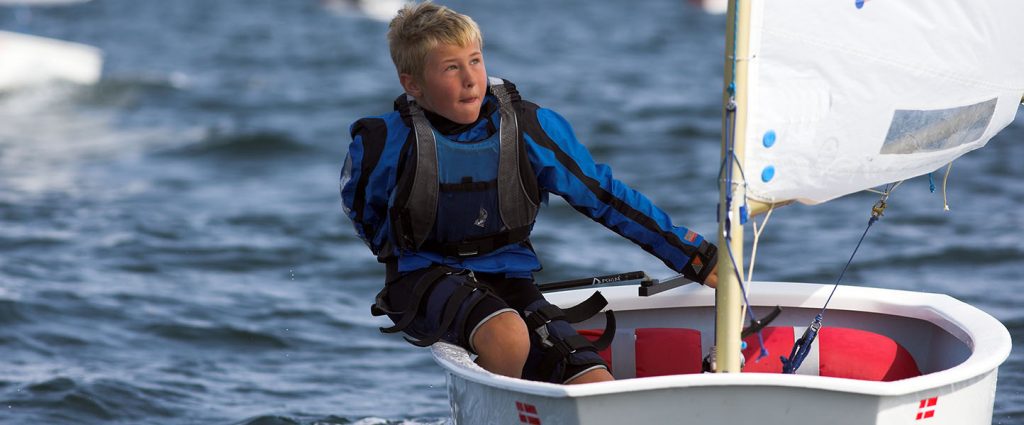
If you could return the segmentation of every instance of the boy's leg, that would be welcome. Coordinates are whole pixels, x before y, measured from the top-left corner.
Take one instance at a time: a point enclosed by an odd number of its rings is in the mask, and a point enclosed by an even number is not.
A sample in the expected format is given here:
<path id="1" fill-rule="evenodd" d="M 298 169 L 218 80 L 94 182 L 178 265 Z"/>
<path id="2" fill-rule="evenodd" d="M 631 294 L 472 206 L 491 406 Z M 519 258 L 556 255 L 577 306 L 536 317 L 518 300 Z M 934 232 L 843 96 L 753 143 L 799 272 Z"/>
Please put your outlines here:
<path id="1" fill-rule="evenodd" d="M 471 340 L 474 348 L 478 355 L 476 362 L 483 368 L 494 373 L 511 377 L 520 378 L 530 350 L 530 341 L 525 324 L 517 312 L 506 310 L 500 312 L 479 325 Z"/>
<path id="2" fill-rule="evenodd" d="M 410 342 L 416 345 L 425 346 L 441 340 L 460 346 L 478 355 L 477 363 L 486 370 L 506 376 L 520 377 L 530 346 L 526 327 L 519 315 L 502 300 L 493 294 L 491 288 L 478 282 L 471 273 L 434 267 L 409 273 L 387 284 L 383 294 L 383 300 L 389 316 L 396 325 L 388 331 L 403 331 L 411 337 Z"/>
<path id="3" fill-rule="evenodd" d="M 556 340 L 583 340 L 566 320 L 553 320 L 541 330 L 531 330 L 523 323 L 531 344 L 531 348 L 523 374 L 524 379 L 530 379 L 556 383 L 577 384 L 606 381 L 614 379 L 608 371 L 607 366 L 596 351 L 592 351 L 582 348 L 561 360 L 560 365 L 553 370 L 549 369 L 550 364 L 546 364 L 549 359 L 550 344 Z M 549 304 L 531 279 L 513 278 L 489 274 L 476 274 L 479 278 L 493 288 L 496 294 L 524 317 L 534 313 L 537 309 Z M 539 333 L 545 334 L 543 340 Z"/>

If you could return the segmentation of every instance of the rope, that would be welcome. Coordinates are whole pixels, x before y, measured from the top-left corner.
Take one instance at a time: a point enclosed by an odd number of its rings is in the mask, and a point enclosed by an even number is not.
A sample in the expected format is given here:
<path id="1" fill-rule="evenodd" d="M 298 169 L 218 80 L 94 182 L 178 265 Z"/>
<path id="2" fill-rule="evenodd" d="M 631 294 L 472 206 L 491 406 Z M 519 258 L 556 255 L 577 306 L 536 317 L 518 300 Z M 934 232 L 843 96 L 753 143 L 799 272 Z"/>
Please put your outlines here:
<path id="1" fill-rule="evenodd" d="M 950 211 L 949 205 L 947 199 L 947 183 L 950 172 L 952 166 L 952 162 L 950 162 L 947 167 L 944 178 L 943 177 L 942 189 L 943 197 L 944 211 Z"/>
<path id="2" fill-rule="evenodd" d="M 866 192 L 878 194 L 884 197 L 886 200 L 890 194 L 898 187 L 904 182 L 902 180 L 890 186 L 892 187 L 884 191 L 875 189 L 865 189 Z"/>
<path id="3" fill-rule="evenodd" d="M 819 320 L 825 312 L 842 279 L 849 268 L 856 254 L 863 242 L 867 234 L 871 227 L 879 218 L 882 215 L 880 211 L 884 210 L 885 206 L 886 206 L 884 201 L 880 201 L 872 210 L 872 214 L 865 229 L 846 264 L 843 268 L 840 274 L 836 280 L 833 288 L 828 298 L 822 308 L 818 316 Z"/>
<path id="4" fill-rule="evenodd" d="M 774 204 L 771 204 L 759 230 L 756 220 L 751 222 L 754 230 L 750 263 L 748 268 L 747 281 L 752 281 L 752 275 L 757 254 L 757 249 L 759 245 L 759 238 L 765 227 L 774 209 Z M 761 330 L 756 332 L 761 349 L 755 362 L 759 361 L 763 358 L 768 356 L 769 352 L 765 347 Z M 755 324 L 758 320 L 751 311 L 751 319 Z M 744 290 L 744 298 L 747 303 L 749 312 L 749 301 L 746 300 L 746 293 Z M 732 254 L 730 248 L 730 256 Z"/>
<path id="5" fill-rule="evenodd" d="M 950 211 L 950 210 L 947 198 L 947 185 L 948 179 L 952 165 L 951 161 L 947 166 L 944 178 L 942 184 L 943 206 L 943 211 Z M 936 189 L 933 176 L 934 173 L 928 173 L 929 181 L 929 186 L 930 192 L 934 193 Z"/>
<path id="6" fill-rule="evenodd" d="M 900 181 L 883 191 L 880 199 L 874 205 L 867 225 L 847 262 L 835 282 L 831 292 L 822 308 L 805 332 L 794 344 L 789 358 L 781 357 L 783 365 L 783 373 L 794 374 L 808 354 L 822 324 L 823 317 L 831 300 L 839 286 L 842 279 L 852 263 L 868 232 L 874 223 L 878 221 L 884 213 L 887 199 L 891 194 L 903 181 Z"/>
<path id="7" fill-rule="evenodd" d="M 748 268 L 747 281 L 752 281 L 752 275 L 757 254 L 757 249 L 759 245 L 759 238 L 767 224 L 774 209 L 774 204 L 770 204 L 769 209 L 766 214 L 759 229 L 756 221 L 752 221 L 752 225 L 754 230 L 750 263 Z"/>

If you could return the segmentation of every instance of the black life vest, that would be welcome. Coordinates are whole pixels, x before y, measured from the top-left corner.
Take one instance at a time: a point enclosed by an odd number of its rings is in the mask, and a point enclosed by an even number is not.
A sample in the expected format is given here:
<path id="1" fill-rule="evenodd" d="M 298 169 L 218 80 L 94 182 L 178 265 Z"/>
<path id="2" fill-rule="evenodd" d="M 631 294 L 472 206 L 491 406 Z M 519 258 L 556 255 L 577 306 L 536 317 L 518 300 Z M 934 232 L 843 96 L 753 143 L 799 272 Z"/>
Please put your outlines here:
<path id="1" fill-rule="evenodd" d="M 413 251 L 431 251 L 450 257 L 468 257 L 486 254 L 507 245 L 526 241 L 534 224 L 539 207 L 538 185 L 526 153 L 525 140 L 519 127 L 516 112 L 520 97 L 512 84 L 498 78 L 490 78 L 490 91 L 498 100 L 499 125 L 496 133 L 484 140 L 470 143 L 450 141 L 432 127 L 414 98 L 408 97 L 398 105 L 403 117 L 408 117 L 414 134 L 415 144 L 410 158 L 399 171 L 398 187 L 388 206 L 394 243 L 401 249 Z"/>

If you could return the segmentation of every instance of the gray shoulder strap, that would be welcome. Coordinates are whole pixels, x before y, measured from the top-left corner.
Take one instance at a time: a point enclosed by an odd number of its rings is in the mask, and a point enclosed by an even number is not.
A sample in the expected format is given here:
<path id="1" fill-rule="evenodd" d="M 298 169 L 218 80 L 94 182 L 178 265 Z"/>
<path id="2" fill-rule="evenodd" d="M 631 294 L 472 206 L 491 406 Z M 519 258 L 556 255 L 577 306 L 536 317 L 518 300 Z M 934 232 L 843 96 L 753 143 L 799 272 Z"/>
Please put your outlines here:
<path id="1" fill-rule="evenodd" d="M 500 121 L 499 126 L 500 136 L 500 147 L 498 177 L 499 199 L 499 208 L 503 222 L 509 229 L 527 226 L 533 223 L 538 211 L 538 205 L 534 203 L 527 194 L 520 171 L 519 162 L 519 140 L 520 134 L 516 115 L 510 97 L 502 79 L 491 77 L 490 82 L 491 91 L 497 98 L 499 102 Z"/>
<path id="2" fill-rule="evenodd" d="M 439 187 L 438 164 L 436 142 L 432 128 L 415 100 L 410 96 L 408 102 L 416 139 L 416 166 L 408 204 L 418 212 L 411 215 L 411 230 L 414 244 L 417 249 L 427 238 L 433 227 L 436 216 Z"/>

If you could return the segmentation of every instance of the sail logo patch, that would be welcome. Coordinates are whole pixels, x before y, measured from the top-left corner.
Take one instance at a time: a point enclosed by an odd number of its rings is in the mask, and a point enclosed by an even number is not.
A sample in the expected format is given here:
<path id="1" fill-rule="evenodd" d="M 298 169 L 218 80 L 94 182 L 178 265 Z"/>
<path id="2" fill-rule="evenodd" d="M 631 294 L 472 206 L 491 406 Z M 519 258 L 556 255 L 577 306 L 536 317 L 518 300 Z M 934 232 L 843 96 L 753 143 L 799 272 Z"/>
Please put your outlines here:
<path id="1" fill-rule="evenodd" d="M 541 425 L 541 421 L 535 406 L 533 405 L 517 401 L 516 406 L 519 415 L 519 419 L 521 423 L 533 425 Z"/>
<path id="2" fill-rule="evenodd" d="M 919 410 L 916 416 L 916 420 L 920 420 L 932 418 L 935 414 L 935 410 L 934 406 L 936 406 L 938 397 L 931 397 L 933 398 L 925 399 L 921 400 L 919 404 Z"/>

